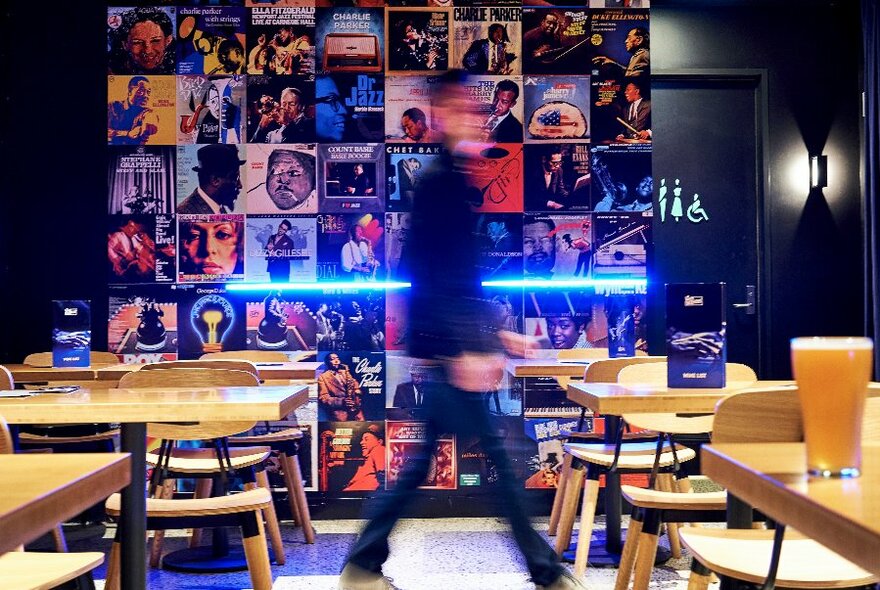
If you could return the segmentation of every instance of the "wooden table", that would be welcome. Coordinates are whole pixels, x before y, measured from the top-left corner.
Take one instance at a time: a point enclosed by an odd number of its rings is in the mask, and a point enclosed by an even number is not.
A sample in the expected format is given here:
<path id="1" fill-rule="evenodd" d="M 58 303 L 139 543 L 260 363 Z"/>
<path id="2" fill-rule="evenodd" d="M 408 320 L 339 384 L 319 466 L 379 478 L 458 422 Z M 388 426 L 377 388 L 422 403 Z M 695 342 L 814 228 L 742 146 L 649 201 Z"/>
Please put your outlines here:
<path id="1" fill-rule="evenodd" d="M 49 531 L 58 524 L 74 516 L 127 485 L 131 476 L 130 456 L 126 454 L 105 454 L 76 454 L 54 455 L 33 454 L 0 456 L 0 554 L 32 541 Z"/>
<path id="2" fill-rule="evenodd" d="M 568 399 L 588 408 L 599 414 L 617 416 L 627 413 L 713 413 L 717 402 L 730 395 L 749 389 L 790 386 L 794 388 L 794 381 L 751 381 L 749 382 L 731 382 L 724 388 L 669 388 L 664 384 L 630 384 L 573 382 L 569 384 L 567 395 Z"/>
<path id="3" fill-rule="evenodd" d="M 806 474 L 806 452 L 804 443 L 732 443 L 704 446 L 702 450 L 702 468 L 705 474 L 727 488 L 730 493 L 773 519 L 793 527 L 875 575 L 880 575 L 880 443 L 864 443 L 862 473 L 860 478 L 838 479 L 809 478 Z"/>
<path id="4" fill-rule="evenodd" d="M 83 381 L 94 381 L 96 377 L 96 371 L 100 368 L 113 365 L 96 365 L 89 367 L 69 367 L 65 368 L 43 367 L 37 367 L 21 364 L 8 364 L 4 365 L 11 373 L 16 383 L 35 383 Z"/>
<path id="5" fill-rule="evenodd" d="M 562 361 L 552 358 L 546 359 L 509 359 L 506 364 L 506 371 L 514 377 L 552 377 L 561 376 L 582 378 L 587 367 L 594 359 L 571 361 Z"/>
<path id="6" fill-rule="evenodd" d="M 324 363 L 314 362 L 289 362 L 267 363 L 255 362 L 260 378 L 269 381 L 307 379 L 315 379 L 317 370 Z M 108 382 L 116 383 L 125 375 L 133 371 L 139 370 L 143 364 L 120 364 L 118 365 L 110 365 L 99 368 L 96 372 L 96 379 L 104 383 Z"/>
<path id="7" fill-rule="evenodd" d="M 146 422 L 247 421 L 279 420 L 308 401 L 308 387 L 304 385 L 281 386 L 205 388 L 83 389 L 66 395 L 42 394 L 24 398 L 0 399 L 0 413 L 10 424 L 55 424 L 93 422 L 113 422 L 122 424 L 121 441 L 123 450 L 131 454 L 131 483 L 123 490 L 120 523 L 122 531 L 122 549 L 121 554 L 122 588 L 129 590 L 142 590 L 146 588 L 146 520 L 145 483 L 146 461 Z"/>
<path id="8" fill-rule="evenodd" d="M 759 381 L 755 382 L 730 382 L 727 387 L 718 389 L 712 388 L 669 388 L 664 384 L 632 384 L 569 382 L 567 398 L 605 417 L 604 444 L 614 445 L 615 434 L 619 428 L 620 416 L 626 413 L 713 413 L 716 403 L 723 398 L 746 389 L 785 386 L 794 386 L 794 381 Z M 606 520 L 605 549 L 611 562 L 622 550 L 620 519 L 622 508 L 619 474 L 615 473 L 606 474 L 605 502 Z"/>

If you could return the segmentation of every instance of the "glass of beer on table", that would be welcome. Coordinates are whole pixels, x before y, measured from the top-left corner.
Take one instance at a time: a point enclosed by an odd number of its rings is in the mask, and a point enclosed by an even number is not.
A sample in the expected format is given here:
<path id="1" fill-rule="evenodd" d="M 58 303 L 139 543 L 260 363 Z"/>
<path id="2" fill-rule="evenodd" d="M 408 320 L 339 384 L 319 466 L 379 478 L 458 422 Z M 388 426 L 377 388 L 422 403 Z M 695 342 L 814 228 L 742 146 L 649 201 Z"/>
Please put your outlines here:
<path id="1" fill-rule="evenodd" d="M 858 477 L 861 467 L 861 437 L 864 408 L 872 367 L 873 341 L 869 338 L 829 337 L 795 338 L 791 340 L 792 368 L 799 392 L 807 454 L 807 467 L 810 475 L 824 477 Z"/>

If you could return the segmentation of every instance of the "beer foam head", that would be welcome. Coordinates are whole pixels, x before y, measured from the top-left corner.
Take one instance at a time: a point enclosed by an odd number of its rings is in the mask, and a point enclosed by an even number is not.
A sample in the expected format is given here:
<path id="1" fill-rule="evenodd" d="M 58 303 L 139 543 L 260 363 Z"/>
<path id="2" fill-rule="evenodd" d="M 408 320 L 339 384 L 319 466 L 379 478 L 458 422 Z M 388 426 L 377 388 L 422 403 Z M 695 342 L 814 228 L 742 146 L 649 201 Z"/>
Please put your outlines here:
<path id="1" fill-rule="evenodd" d="M 873 343 L 872 339 L 864 337 L 801 337 L 791 339 L 791 350 L 873 350 Z"/>

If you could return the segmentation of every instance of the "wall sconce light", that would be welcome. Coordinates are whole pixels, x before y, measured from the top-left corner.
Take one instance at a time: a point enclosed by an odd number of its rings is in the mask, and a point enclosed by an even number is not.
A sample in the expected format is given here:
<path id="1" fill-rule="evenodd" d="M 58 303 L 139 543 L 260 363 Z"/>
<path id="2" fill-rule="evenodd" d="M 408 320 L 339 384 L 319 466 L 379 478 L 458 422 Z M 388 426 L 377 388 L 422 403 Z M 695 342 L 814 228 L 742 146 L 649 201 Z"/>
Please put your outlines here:
<path id="1" fill-rule="evenodd" d="M 827 155 L 814 155 L 810 157 L 810 188 L 822 188 L 827 187 Z"/>

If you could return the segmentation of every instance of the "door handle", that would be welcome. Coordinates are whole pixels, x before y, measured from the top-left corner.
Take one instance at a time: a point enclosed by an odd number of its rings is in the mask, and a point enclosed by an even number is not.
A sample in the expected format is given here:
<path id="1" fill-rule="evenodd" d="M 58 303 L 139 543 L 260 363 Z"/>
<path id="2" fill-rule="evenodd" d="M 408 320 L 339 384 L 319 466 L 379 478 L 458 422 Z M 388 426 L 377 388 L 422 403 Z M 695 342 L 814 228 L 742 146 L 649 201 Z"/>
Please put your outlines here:
<path id="1" fill-rule="evenodd" d="M 741 309 L 745 310 L 746 315 L 756 315 L 757 311 L 756 302 L 757 304 L 756 295 L 756 285 L 746 285 L 746 302 L 742 303 L 734 303 L 733 306 L 736 309 Z"/>

